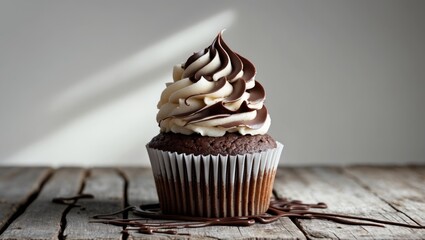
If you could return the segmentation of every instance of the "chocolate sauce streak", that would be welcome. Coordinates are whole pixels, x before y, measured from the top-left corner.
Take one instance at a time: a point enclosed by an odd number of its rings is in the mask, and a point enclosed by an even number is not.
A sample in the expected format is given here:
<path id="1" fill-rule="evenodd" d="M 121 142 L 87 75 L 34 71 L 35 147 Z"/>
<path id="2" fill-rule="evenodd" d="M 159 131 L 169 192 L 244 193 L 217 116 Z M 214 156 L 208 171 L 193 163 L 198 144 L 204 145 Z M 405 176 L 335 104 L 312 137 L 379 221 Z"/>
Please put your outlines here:
<path id="1" fill-rule="evenodd" d="M 265 224 L 271 223 L 283 217 L 290 217 L 298 219 L 316 219 L 327 220 L 343 224 L 352 225 L 368 226 L 385 227 L 385 225 L 390 225 L 420 229 L 425 229 L 425 226 L 414 225 L 356 216 L 340 214 L 326 213 L 314 211 L 310 211 L 310 209 L 326 209 L 327 205 L 321 202 L 314 204 L 310 204 L 304 203 L 298 200 L 290 200 L 286 198 L 272 200 L 266 213 L 254 216 L 238 217 L 210 218 L 175 215 L 162 214 L 160 208 L 159 204 L 143 205 L 139 207 L 133 206 L 128 207 L 120 211 L 108 214 L 94 216 L 91 222 L 109 224 L 126 227 L 124 232 L 133 231 L 146 234 L 161 233 L 179 235 L 188 235 L 178 233 L 177 230 L 187 228 L 197 228 L 209 226 L 249 226 L 256 223 Z M 129 219 L 116 218 L 115 215 L 130 211 L 141 217 Z M 146 219 L 170 220 L 170 221 L 159 223 L 147 223 Z"/>

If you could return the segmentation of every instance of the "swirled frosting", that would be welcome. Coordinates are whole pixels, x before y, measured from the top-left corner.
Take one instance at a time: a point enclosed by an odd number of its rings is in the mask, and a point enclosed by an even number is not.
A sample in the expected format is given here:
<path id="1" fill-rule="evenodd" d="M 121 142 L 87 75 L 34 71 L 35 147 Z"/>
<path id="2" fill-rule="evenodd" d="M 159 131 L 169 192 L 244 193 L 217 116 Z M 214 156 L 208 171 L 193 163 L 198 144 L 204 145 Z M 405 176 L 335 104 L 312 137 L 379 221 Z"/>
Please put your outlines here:
<path id="1" fill-rule="evenodd" d="M 227 132 L 238 132 L 243 135 L 266 134 L 270 125 L 270 117 L 264 104 L 265 92 L 261 84 L 255 80 L 256 72 L 255 66 L 248 60 L 231 50 L 223 40 L 221 31 L 210 46 L 190 56 L 185 63 L 174 66 L 173 73 L 173 82 L 167 83 L 166 88 L 162 93 L 161 98 L 157 106 L 159 110 L 157 120 L 162 132 L 171 132 L 185 134 L 199 133 L 203 136 L 222 136 Z"/>

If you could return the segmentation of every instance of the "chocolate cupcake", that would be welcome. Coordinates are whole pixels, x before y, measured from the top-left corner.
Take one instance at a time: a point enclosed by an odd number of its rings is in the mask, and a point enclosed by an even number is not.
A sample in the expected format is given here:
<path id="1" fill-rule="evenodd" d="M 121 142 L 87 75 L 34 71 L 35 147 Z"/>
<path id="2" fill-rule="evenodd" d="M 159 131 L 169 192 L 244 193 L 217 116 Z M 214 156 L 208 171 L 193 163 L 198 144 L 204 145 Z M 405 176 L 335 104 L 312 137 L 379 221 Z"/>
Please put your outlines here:
<path id="1" fill-rule="evenodd" d="M 252 63 L 229 48 L 222 39 L 222 33 L 219 33 L 210 46 L 190 56 L 185 63 L 175 66 L 173 72 L 173 82 L 167 84 L 158 104 L 159 111 L 157 117 L 161 133 L 152 139 L 147 146 L 162 211 L 168 214 L 177 214 L 206 217 L 224 217 L 258 215 L 265 212 L 268 208 L 276 170 L 283 147 L 284 146 L 267 134 L 270 124 L 270 117 L 264 104 L 265 92 L 261 84 L 255 80 L 256 70 Z"/>

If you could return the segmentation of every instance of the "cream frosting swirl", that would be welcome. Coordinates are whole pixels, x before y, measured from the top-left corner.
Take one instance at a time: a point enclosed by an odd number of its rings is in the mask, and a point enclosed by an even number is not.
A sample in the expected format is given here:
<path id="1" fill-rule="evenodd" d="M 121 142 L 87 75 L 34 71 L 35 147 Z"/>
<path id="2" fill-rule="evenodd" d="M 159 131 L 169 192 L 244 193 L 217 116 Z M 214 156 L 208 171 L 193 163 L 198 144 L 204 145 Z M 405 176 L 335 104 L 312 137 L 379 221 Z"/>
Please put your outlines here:
<path id="1" fill-rule="evenodd" d="M 203 136 L 222 136 L 227 132 L 238 132 L 243 135 L 265 134 L 270 126 L 270 117 L 264 104 L 265 92 L 261 84 L 255 80 L 256 72 L 255 66 L 248 60 L 231 50 L 224 42 L 222 38 L 222 32 L 220 32 L 210 46 L 190 56 L 185 63 L 174 66 L 173 73 L 173 82 L 167 83 L 166 89 L 162 92 L 160 100 L 157 106 L 159 110 L 157 120 L 162 132 L 171 132 L 185 134 L 199 133 Z"/>

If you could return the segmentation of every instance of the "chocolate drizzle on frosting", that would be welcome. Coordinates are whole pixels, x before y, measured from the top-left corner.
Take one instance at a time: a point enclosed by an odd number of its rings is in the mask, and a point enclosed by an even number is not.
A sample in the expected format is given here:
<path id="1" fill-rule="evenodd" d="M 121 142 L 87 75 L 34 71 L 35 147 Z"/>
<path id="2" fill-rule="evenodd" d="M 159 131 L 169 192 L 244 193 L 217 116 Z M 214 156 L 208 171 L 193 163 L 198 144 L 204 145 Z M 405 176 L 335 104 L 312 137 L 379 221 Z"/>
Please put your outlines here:
<path id="1" fill-rule="evenodd" d="M 255 85 L 252 89 L 248 90 L 248 92 L 250 95 L 250 97 L 248 99 L 249 102 L 255 103 L 263 101 L 265 98 L 265 91 L 261 84 L 257 84 L 259 83 L 256 81 L 254 82 L 256 83 Z"/>
<path id="2" fill-rule="evenodd" d="M 377 219 L 341 214 L 337 214 L 314 211 L 309 209 L 326 209 L 327 205 L 321 202 L 314 204 L 310 204 L 304 203 L 298 200 L 290 200 L 286 198 L 271 200 L 269 208 L 266 213 L 254 216 L 218 218 L 210 218 L 162 214 L 160 210 L 159 204 L 143 205 L 139 207 L 131 206 L 121 211 L 103 215 L 94 216 L 91 222 L 109 224 L 125 227 L 125 232 L 132 231 L 136 231 L 140 233 L 151 234 L 155 233 L 178 234 L 177 229 L 188 228 L 197 228 L 209 226 L 249 226 L 256 223 L 265 224 L 271 223 L 281 218 L 286 217 L 301 219 L 318 219 L 331 221 L 343 224 L 352 225 L 368 226 L 385 227 L 385 225 L 390 225 L 420 229 L 425 229 L 425 226 L 407 224 Z M 126 219 L 114 217 L 118 214 L 130 211 L 139 216 L 141 218 Z M 146 219 L 172 220 L 162 223 L 147 223 Z"/>
<path id="3" fill-rule="evenodd" d="M 249 60 L 234 52 L 230 48 L 223 40 L 221 31 L 210 46 L 190 56 L 185 63 L 174 67 L 174 82 L 168 84 L 162 95 L 158 106 L 160 110 L 157 116 L 157 120 L 163 132 L 170 132 L 186 134 L 198 133 L 204 136 L 221 136 L 228 132 L 238 132 L 242 134 L 265 134 L 270 126 L 270 118 L 263 103 L 266 96 L 263 86 L 255 80 L 256 68 Z"/>
<path id="4" fill-rule="evenodd" d="M 256 69 L 255 67 L 250 61 L 238 54 L 239 58 L 242 60 L 244 67 L 244 73 L 242 77 L 245 81 L 249 82 L 253 80 L 254 80 L 256 73 Z"/>
<path id="5" fill-rule="evenodd" d="M 245 112 L 249 111 L 253 111 L 248 106 L 246 102 L 243 102 L 238 110 L 234 111 L 230 110 L 225 107 L 223 102 L 219 102 L 215 104 L 201 109 L 197 111 L 188 115 L 185 119 L 189 123 L 194 122 L 198 122 L 204 120 L 213 119 L 221 117 L 229 116 L 232 114 Z"/>
<path id="6" fill-rule="evenodd" d="M 189 105 L 188 101 L 189 99 L 198 97 L 206 95 L 211 94 L 218 91 L 224 87 L 225 87 L 226 83 L 226 79 L 224 78 L 222 78 L 217 81 L 216 81 L 214 86 L 213 87 L 213 88 L 208 91 L 204 93 L 200 93 L 194 94 L 185 98 L 185 101 L 186 105 Z"/>
<path id="7" fill-rule="evenodd" d="M 246 82 L 242 79 L 238 79 L 232 84 L 233 88 L 233 92 L 223 100 L 223 101 L 227 103 L 231 103 L 241 99 L 246 90 Z"/>

